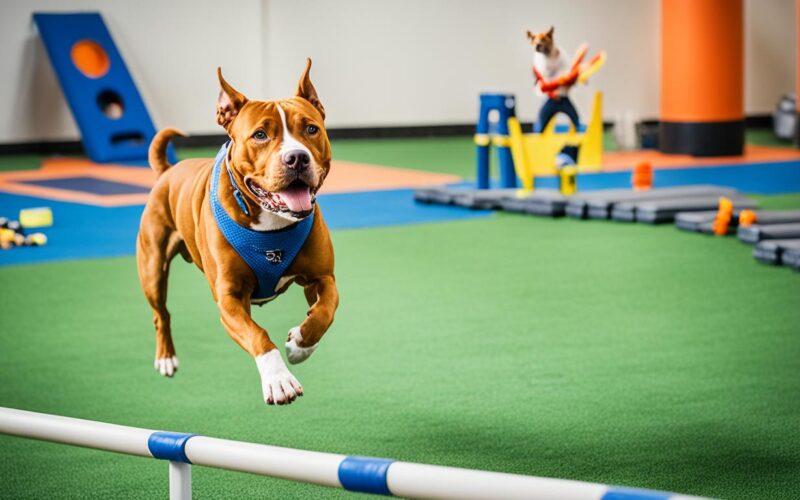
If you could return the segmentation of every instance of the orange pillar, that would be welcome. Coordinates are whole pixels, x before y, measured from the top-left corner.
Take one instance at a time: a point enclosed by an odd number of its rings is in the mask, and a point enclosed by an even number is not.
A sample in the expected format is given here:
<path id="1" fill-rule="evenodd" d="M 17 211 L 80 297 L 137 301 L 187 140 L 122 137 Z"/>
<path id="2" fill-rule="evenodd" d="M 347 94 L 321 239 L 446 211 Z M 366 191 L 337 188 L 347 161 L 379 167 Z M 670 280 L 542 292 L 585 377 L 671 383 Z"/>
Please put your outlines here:
<path id="1" fill-rule="evenodd" d="M 664 152 L 709 156 L 742 155 L 744 142 L 744 67 L 743 0 L 661 0 L 662 21 L 660 150 Z"/>

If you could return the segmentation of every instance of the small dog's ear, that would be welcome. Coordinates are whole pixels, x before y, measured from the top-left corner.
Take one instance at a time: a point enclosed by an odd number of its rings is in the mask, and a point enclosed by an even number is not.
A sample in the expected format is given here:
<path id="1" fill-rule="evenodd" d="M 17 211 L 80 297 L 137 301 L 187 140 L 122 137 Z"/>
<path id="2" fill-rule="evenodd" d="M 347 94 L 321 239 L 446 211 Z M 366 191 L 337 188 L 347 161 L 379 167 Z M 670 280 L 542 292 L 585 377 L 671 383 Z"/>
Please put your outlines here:
<path id="1" fill-rule="evenodd" d="M 217 72 L 219 81 L 221 88 L 217 101 L 216 114 L 217 123 L 222 126 L 227 130 L 235 117 L 247 101 L 246 97 L 231 86 L 226 82 L 222 75 L 221 68 L 218 67 Z"/>
<path id="2" fill-rule="evenodd" d="M 299 80 L 297 88 L 295 92 L 295 96 L 303 98 L 313 105 L 320 113 L 323 119 L 325 118 L 325 110 L 319 99 L 318 95 L 310 79 L 310 71 L 312 63 L 312 59 L 307 57 L 306 66 Z"/>
<path id="3" fill-rule="evenodd" d="M 530 30 L 526 30 L 527 38 L 532 42 L 535 40 L 535 36 Z"/>
<path id="4" fill-rule="evenodd" d="M 551 37 L 553 36 L 554 32 L 554 26 L 551 25 L 548 31 L 547 30 L 547 35 Z"/>

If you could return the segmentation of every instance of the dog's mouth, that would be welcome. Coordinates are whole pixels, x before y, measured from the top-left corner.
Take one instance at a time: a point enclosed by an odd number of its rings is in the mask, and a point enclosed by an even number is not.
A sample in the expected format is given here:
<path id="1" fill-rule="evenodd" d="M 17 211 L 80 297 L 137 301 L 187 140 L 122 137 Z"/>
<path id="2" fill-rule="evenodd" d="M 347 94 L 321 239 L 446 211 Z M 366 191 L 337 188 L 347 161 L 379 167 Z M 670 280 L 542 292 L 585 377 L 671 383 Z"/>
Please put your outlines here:
<path id="1" fill-rule="evenodd" d="M 252 179 L 247 179 L 245 183 L 248 189 L 255 197 L 258 201 L 262 209 L 281 214 L 290 215 L 295 218 L 301 219 L 306 217 L 311 214 L 316 198 L 312 192 L 310 186 L 300 179 L 296 179 L 285 188 L 279 191 L 273 192 L 265 190 Z"/>

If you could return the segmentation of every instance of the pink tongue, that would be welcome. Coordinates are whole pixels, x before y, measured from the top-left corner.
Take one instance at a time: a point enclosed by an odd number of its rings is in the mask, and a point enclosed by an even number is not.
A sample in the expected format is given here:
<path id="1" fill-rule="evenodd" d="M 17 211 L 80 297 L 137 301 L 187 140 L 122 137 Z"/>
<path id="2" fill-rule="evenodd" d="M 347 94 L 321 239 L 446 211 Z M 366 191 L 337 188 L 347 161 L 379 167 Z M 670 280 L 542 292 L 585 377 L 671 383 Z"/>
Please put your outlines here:
<path id="1" fill-rule="evenodd" d="M 283 201 L 292 212 L 305 212 L 311 210 L 312 206 L 312 199 L 309 188 L 306 186 L 292 186 L 278 193 L 277 193 Z"/>

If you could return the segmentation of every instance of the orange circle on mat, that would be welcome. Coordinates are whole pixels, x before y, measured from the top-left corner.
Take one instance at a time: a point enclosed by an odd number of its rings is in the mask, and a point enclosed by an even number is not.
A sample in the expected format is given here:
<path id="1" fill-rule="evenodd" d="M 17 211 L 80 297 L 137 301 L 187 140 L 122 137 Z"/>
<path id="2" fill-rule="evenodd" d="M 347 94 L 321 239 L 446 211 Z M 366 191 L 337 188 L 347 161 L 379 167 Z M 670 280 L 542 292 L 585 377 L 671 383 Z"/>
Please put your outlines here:
<path id="1" fill-rule="evenodd" d="M 81 40 L 74 44 L 71 50 L 71 58 L 73 63 L 78 69 L 83 74 L 87 77 L 96 79 L 105 75 L 108 71 L 110 67 L 110 62 L 107 53 L 100 45 L 93 41 L 89 40 Z"/>

